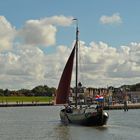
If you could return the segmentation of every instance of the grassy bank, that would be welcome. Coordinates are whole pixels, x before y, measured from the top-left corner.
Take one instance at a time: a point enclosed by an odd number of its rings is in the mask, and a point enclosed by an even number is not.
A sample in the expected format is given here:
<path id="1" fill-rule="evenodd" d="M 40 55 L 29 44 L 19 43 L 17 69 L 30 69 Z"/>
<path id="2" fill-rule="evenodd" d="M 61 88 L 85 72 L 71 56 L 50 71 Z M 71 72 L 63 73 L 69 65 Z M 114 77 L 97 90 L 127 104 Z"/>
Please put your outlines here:
<path id="1" fill-rule="evenodd" d="M 46 97 L 42 96 L 36 97 L 32 96 L 34 97 L 19 96 L 0 96 L 0 100 L 1 104 L 3 102 L 44 102 L 49 103 L 47 102 L 52 102 L 52 97 Z"/>

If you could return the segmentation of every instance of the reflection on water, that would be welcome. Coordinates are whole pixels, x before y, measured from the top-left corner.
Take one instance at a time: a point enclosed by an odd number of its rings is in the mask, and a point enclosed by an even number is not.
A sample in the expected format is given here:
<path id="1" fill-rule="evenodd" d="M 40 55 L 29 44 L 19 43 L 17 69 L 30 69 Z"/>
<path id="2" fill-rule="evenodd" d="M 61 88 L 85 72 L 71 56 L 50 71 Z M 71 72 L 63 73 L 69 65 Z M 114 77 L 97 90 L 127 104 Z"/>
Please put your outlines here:
<path id="1" fill-rule="evenodd" d="M 58 124 L 55 128 L 54 126 L 54 139 L 57 140 L 77 140 L 84 139 L 82 140 L 92 139 L 93 137 L 93 133 L 94 135 L 94 137 L 100 133 L 104 133 L 108 128 L 107 126 L 95 127 L 88 127 L 84 126 L 70 125 L 72 124 L 66 125 L 62 124 Z"/>
<path id="2" fill-rule="evenodd" d="M 58 140 L 71 140 L 70 129 L 68 125 L 58 124 L 54 129 L 55 136 L 57 139 Z"/>
<path id="3" fill-rule="evenodd" d="M 104 131 L 108 129 L 108 125 L 103 126 L 95 127 L 97 129 L 101 131 Z"/>
<path id="4" fill-rule="evenodd" d="M 65 125 L 61 124 L 59 116 L 59 109 L 61 108 L 54 106 L 49 106 L 47 107 L 30 107 L 0 108 L 0 140 L 94 140 L 129 140 L 139 140 L 140 136 L 140 131 L 139 133 L 140 127 L 140 110 L 129 110 L 128 112 L 124 112 L 121 110 L 113 110 L 109 111 L 110 118 L 106 126 L 100 127 L 91 127 L 72 125 Z"/>

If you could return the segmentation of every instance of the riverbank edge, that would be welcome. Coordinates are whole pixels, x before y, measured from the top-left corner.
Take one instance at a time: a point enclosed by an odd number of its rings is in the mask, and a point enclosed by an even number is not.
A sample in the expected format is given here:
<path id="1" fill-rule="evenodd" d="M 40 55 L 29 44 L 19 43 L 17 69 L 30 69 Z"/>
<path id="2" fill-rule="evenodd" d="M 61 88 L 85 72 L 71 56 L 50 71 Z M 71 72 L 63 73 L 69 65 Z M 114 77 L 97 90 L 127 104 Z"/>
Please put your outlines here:
<path id="1" fill-rule="evenodd" d="M 122 104 L 114 104 L 116 105 L 104 106 L 104 110 L 119 110 L 124 109 L 124 105 Z M 140 109 L 140 103 L 137 103 L 133 104 L 129 104 L 127 105 L 128 109 Z"/>
<path id="2" fill-rule="evenodd" d="M 54 105 L 54 104 L 50 102 L 46 103 L 47 102 L 43 103 L 45 102 L 41 103 L 42 102 L 38 103 L 37 102 L 35 103 L 29 103 L 31 102 L 27 103 L 26 102 L 24 103 L 11 103 L 13 102 L 10 103 L 0 104 L 0 107 L 23 107 L 36 106 L 50 106 Z"/>
<path id="3" fill-rule="evenodd" d="M 31 102 L 27 103 L 26 102 L 24 103 L 10 103 L 0 104 L 0 107 L 23 107 L 38 106 L 54 106 L 54 103 L 50 102 L 46 103 L 48 102 L 33 103 L 29 103 Z M 104 106 L 104 110 L 115 110 L 124 109 L 124 105 L 122 104 L 116 104 L 114 105 Z M 134 104 L 128 104 L 128 109 L 140 109 L 140 103 L 136 103 Z"/>

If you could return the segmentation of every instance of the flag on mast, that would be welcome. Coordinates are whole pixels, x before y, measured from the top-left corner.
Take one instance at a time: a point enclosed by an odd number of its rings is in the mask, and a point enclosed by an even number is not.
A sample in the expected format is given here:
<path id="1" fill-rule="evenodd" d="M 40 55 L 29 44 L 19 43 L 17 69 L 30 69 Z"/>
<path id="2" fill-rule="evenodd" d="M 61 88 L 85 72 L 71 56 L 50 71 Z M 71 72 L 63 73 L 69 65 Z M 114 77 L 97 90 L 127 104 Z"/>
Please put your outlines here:
<path id="1" fill-rule="evenodd" d="M 104 99 L 104 97 L 100 95 L 96 95 L 95 100 L 98 101 L 103 101 Z"/>

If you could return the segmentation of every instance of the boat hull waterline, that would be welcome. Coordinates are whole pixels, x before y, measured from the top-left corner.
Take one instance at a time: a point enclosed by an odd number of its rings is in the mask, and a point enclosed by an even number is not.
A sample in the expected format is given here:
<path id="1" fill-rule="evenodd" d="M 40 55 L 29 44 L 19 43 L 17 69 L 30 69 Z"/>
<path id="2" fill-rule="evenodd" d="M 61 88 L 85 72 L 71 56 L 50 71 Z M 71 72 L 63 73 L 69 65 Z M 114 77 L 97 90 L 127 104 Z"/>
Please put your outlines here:
<path id="1" fill-rule="evenodd" d="M 67 109 L 62 109 L 60 112 L 61 123 L 62 121 L 65 124 L 69 124 L 69 123 L 81 125 L 90 126 L 101 126 L 106 125 L 107 121 L 109 117 L 108 113 L 103 111 L 101 112 L 94 111 L 88 112 L 86 112 L 82 110 L 78 110 L 71 113 L 67 113 L 66 110 Z"/>

